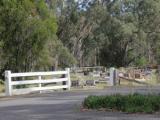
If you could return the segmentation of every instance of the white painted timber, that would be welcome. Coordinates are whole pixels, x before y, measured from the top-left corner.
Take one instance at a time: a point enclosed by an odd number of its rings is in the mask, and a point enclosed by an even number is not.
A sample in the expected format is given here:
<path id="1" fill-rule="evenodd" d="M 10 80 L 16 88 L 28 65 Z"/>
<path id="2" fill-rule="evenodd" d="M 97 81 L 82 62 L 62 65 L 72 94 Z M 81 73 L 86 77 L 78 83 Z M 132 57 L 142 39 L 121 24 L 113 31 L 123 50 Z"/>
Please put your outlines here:
<path id="1" fill-rule="evenodd" d="M 66 74 L 69 72 L 67 71 L 57 71 L 53 72 L 35 72 L 21 73 L 13 73 L 12 72 L 11 77 L 25 77 L 32 76 L 30 77 L 35 76 L 40 76 L 38 75 L 45 76 L 57 75 Z"/>
<path id="2" fill-rule="evenodd" d="M 70 73 L 70 68 L 68 68 L 64 69 L 67 71 L 66 78 L 68 79 L 67 83 L 69 91 L 71 86 Z"/>
<path id="3" fill-rule="evenodd" d="M 28 92 L 31 92 L 36 90 L 40 91 L 44 90 L 59 89 L 64 89 L 64 88 L 69 90 L 71 85 L 70 76 L 70 69 L 68 68 L 66 68 L 65 71 L 61 71 L 47 72 L 36 72 L 20 73 L 11 73 L 11 71 L 5 71 L 5 86 L 6 96 L 10 96 L 14 93 L 12 92 L 15 91 L 28 90 Z M 22 88 L 18 89 L 13 89 L 13 86 L 18 85 L 29 85 L 32 84 L 38 84 L 38 87 L 23 88 L 22 90 Z M 39 79 L 29 80 L 25 80 L 13 81 L 12 78 L 17 78 L 19 77 L 36 77 Z M 57 84 L 52 84 L 52 87 L 51 85 L 49 86 L 42 86 L 42 84 L 51 83 L 58 83 L 61 82 L 66 82 L 66 84 L 64 85 L 60 84 L 56 85 Z M 42 75 L 43 77 L 46 76 L 53 76 L 52 78 L 54 79 L 42 79 Z M 56 78 L 55 74 L 56 75 L 60 75 L 64 77 L 62 78 Z"/>
<path id="4" fill-rule="evenodd" d="M 12 91 L 11 78 L 11 71 L 5 71 L 5 93 L 7 96 L 11 96 L 12 92 L 10 91 Z"/>
<path id="5" fill-rule="evenodd" d="M 47 83 L 52 83 L 59 82 L 68 81 L 68 79 L 66 78 L 61 78 L 57 79 L 52 79 L 40 80 L 42 81 L 38 80 L 31 80 L 17 81 L 12 81 L 12 85 L 20 85 L 31 84 L 35 84 L 42 83 L 40 84 Z"/>

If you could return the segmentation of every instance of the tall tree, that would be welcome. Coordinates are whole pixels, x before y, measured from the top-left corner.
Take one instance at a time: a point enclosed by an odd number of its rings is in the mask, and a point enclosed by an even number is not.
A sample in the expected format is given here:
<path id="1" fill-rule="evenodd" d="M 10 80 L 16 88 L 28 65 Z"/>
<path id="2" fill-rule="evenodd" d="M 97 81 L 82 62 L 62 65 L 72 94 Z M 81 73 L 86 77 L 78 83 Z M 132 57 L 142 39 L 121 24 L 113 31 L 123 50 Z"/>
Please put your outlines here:
<path id="1" fill-rule="evenodd" d="M 3 45 L 2 51 L 3 51 L 2 57 L 4 61 L 4 63 L 2 67 L 5 69 L 9 69 L 15 72 L 24 71 L 28 71 L 33 70 L 42 65 L 46 66 L 47 65 L 51 63 L 50 58 L 51 58 L 49 54 L 50 51 L 47 46 L 48 42 L 54 42 L 54 38 L 57 28 L 55 16 L 51 13 L 46 4 L 43 0 L 36 1 L 28 0 L 9 0 L 11 1 L 2 0 L 0 4 L 0 27 L 1 25 L 0 36 L 1 36 L 0 41 L 2 41 Z"/>

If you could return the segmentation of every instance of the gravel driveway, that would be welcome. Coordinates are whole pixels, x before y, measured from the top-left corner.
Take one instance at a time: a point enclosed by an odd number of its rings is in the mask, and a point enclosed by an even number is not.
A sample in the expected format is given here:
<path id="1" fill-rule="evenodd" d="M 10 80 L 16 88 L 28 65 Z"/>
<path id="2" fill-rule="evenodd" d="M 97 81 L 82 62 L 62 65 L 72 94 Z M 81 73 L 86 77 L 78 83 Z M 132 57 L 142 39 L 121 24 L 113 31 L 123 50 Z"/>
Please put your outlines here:
<path id="1" fill-rule="evenodd" d="M 92 111 L 82 111 L 81 108 L 81 104 L 84 98 L 89 95 L 100 95 L 111 94 L 115 92 L 120 92 L 124 94 L 129 93 L 127 92 L 132 92 L 132 90 L 130 91 L 126 89 L 122 89 L 121 88 L 117 89 L 112 89 L 98 90 L 80 91 L 60 92 L 47 93 L 37 94 L 33 94 L 20 96 L 16 96 L 8 98 L 1 98 L 0 101 L 0 120 L 160 120 L 160 114 L 149 115 L 141 114 L 129 114 L 117 112 Z M 147 92 L 146 91 L 142 89 L 138 89 L 143 93 Z M 154 91 L 158 92 L 157 90 Z"/>

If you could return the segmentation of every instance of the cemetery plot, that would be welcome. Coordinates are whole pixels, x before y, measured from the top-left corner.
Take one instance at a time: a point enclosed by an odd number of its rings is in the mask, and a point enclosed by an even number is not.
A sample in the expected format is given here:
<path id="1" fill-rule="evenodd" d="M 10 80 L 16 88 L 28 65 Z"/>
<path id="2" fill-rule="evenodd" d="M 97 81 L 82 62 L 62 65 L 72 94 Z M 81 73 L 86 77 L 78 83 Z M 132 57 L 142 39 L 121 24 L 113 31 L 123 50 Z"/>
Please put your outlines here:
<path id="1" fill-rule="evenodd" d="M 123 85 L 133 85 L 131 86 L 136 85 L 136 86 L 139 85 L 155 85 L 159 84 L 158 76 L 159 76 L 157 72 L 157 69 L 141 68 L 142 69 L 138 68 L 122 68 L 120 69 L 119 70 L 119 74 L 120 84 Z M 130 83 L 131 82 L 133 83 Z"/>
<path id="2" fill-rule="evenodd" d="M 100 66 L 98 67 L 85 67 L 75 68 L 71 68 L 71 80 L 72 88 L 91 88 L 89 87 L 96 88 L 105 88 L 103 87 L 107 86 L 107 81 L 109 81 L 108 73 L 104 67 L 100 67 Z"/>

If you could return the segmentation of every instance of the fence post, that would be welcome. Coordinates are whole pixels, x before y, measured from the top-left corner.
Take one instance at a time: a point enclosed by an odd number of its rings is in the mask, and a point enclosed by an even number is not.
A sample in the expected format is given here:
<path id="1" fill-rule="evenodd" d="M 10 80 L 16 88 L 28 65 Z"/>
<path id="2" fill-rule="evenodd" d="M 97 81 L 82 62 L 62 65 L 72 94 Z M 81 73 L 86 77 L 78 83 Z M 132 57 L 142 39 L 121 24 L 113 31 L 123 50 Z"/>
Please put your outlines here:
<path id="1" fill-rule="evenodd" d="M 12 90 L 11 77 L 11 71 L 5 71 L 5 92 L 6 96 L 12 96 Z"/>
<path id="2" fill-rule="evenodd" d="M 116 83 L 116 72 L 115 68 L 110 68 L 110 82 L 109 82 L 111 86 L 114 86 Z"/>
<path id="3" fill-rule="evenodd" d="M 116 86 L 119 85 L 120 85 L 119 73 L 118 69 L 115 69 L 115 82 L 114 82 Z"/>
<path id="4" fill-rule="evenodd" d="M 66 77 L 68 80 L 67 82 L 68 88 L 69 91 L 71 86 L 70 73 L 70 68 L 66 68 L 65 70 L 67 71 Z"/>
<path id="5" fill-rule="evenodd" d="M 41 76 L 38 76 L 38 79 L 40 83 L 39 84 L 39 88 L 41 89 L 41 85 L 42 87 L 41 82 Z M 40 91 L 41 94 L 41 90 Z"/>

